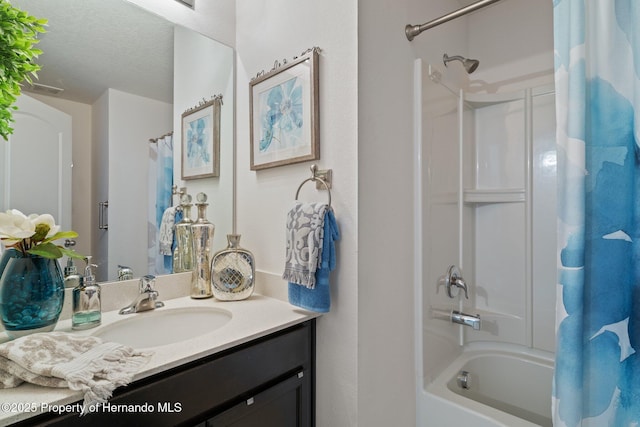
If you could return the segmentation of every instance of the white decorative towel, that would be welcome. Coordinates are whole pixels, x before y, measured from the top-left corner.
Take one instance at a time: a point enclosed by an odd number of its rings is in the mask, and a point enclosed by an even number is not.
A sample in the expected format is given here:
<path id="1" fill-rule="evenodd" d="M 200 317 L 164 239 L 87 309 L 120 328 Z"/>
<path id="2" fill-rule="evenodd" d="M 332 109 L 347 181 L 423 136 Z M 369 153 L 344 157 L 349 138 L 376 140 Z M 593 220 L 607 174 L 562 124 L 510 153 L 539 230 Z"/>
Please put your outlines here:
<path id="1" fill-rule="evenodd" d="M 323 244 L 324 224 L 325 213 L 329 207 L 326 203 L 303 203 L 296 201 L 293 208 L 287 213 L 286 231 L 287 235 L 286 244 L 286 257 L 285 268 L 282 278 L 289 282 L 305 286 L 311 289 L 315 287 L 316 278 L 315 273 L 321 262 L 321 249 Z"/>
<path id="2" fill-rule="evenodd" d="M 171 206 L 164 211 L 161 222 L 159 230 L 159 253 L 163 255 L 172 256 L 172 246 L 174 238 L 174 227 L 176 211 L 177 207 Z"/>
<path id="3" fill-rule="evenodd" d="M 62 332 L 50 332 L 28 335 L 0 345 L 0 388 L 13 388 L 25 382 L 48 387 L 66 388 L 84 392 L 84 407 L 108 401 L 116 387 L 128 384 L 136 373 L 147 363 L 153 353 L 137 351 L 129 347 L 115 343 L 106 343 L 97 337 L 83 336 Z"/>

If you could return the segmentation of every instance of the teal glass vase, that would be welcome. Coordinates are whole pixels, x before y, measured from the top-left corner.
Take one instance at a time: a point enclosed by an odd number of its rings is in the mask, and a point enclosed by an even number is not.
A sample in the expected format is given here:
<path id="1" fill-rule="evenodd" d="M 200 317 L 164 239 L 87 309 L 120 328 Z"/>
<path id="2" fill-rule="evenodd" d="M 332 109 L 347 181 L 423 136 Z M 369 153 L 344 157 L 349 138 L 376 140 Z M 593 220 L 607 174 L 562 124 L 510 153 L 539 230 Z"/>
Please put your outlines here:
<path id="1" fill-rule="evenodd" d="M 64 301 L 64 283 L 61 269 L 57 260 L 26 254 L 14 249 L 7 249 L 0 258 L 0 320 L 11 339 L 37 332 L 47 332 L 54 329 L 61 313 Z"/>

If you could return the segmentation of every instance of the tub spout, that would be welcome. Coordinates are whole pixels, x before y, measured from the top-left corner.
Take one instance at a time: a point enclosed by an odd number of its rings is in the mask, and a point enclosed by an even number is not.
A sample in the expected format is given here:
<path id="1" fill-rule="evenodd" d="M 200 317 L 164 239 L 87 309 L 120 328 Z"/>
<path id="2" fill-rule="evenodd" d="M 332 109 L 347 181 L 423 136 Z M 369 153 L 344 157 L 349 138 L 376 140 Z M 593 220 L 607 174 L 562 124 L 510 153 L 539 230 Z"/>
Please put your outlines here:
<path id="1" fill-rule="evenodd" d="M 480 315 L 476 314 L 477 315 L 471 315 L 460 312 L 454 310 L 451 314 L 451 322 L 472 327 L 475 330 L 481 330 L 481 322 Z"/>

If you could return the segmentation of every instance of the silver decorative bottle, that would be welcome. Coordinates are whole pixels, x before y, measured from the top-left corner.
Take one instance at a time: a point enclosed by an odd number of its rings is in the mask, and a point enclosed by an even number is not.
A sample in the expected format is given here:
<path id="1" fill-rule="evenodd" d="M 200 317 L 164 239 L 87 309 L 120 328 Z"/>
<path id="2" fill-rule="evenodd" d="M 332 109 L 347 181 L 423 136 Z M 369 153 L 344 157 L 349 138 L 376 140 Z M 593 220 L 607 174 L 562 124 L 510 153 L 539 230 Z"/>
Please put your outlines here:
<path id="1" fill-rule="evenodd" d="M 237 234 L 227 234 L 228 246 L 227 248 L 217 252 L 213 257 L 211 269 L 211 279 L 213 287 L 213 294 L 215 298 L 224 301 L 235 301 L 245 299 L 252 295 L 254 288 L 255 267 L 253 254 L 249 251 L 240 247 L 239 243 L 241 236 Z"/>
<path id="2" fill-rule="evenodd" d="M 192 272 L 191 293 L 191 298 L 207 298 L 213 296 L 211 285 L 211 263 L 212 245 L 215 228 L 215 226 L 206 219 L 207 197 L 205 193 L 200 193 L 196 196 L 198 213 L 198 218 L 191 226 L 193 242 L 193 250 L 195 262 Z"/>
<path id="3" fill-rule="evenodd" d="M 175 225 L 176 245 L 173 256 L 173 269 L 175 273 L 184 272 L 193 270 L 195 261 L 194 252 L 194 248 L 192 232 L 192 226 L 194 222 L 191 218 L 191 196 L 187 194 L 182 196 L 180 205 L 183 212 L 183 218 Z"/>

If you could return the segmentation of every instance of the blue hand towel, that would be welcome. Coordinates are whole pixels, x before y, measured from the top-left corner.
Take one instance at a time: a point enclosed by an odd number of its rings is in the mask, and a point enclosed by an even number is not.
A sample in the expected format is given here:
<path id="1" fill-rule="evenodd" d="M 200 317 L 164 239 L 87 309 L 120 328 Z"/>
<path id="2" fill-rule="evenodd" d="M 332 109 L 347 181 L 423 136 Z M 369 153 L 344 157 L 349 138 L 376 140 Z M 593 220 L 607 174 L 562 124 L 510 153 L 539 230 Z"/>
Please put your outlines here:
<path id="1" fill-rule="evenodd" d="M 329 312 L 331 303 L 330 296 L 330 285 L 329 280 L 331 271 L 335 269 L 336 263 L 336 258 L 335 241 L 340 240 L 340 235 L 338 227 L 333 211 L 329 208 L 326 212 L 324 218 L 324 234 L 323 238 L 320 264 L 316 270 L 315 277 L 315 287 L 311 289 L 305 286 L 289 282 L 288 285 L 288 297 L 291 304 L 307 310 L 324 313 Z"/>

